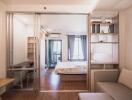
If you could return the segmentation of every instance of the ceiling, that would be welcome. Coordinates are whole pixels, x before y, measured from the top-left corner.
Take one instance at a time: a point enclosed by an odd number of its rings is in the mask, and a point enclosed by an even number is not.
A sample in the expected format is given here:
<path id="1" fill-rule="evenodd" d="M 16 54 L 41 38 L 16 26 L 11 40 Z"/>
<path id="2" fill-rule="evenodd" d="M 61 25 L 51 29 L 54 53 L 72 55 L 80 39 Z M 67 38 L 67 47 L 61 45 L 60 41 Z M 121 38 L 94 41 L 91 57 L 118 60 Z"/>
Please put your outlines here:
<path id="1" fill-rule="evenodd" d="M 4 1 L 6 4 L 11 5 L 17 5 L 21 4 L 22 6 L 22 4 L 26 5 L 31 4 L 29 5 L 34 4 L 50 5 L 80 5 L 95 6 L 93 7 L 97 10 L 117 10 L 115 11 L 120 10 L 127 8 L 131 5 L 132 5 L 132 0 L 1 0 Z"/>
<path id="2" fill-rule="evenodd" d="M 40 20 L 40 25 L 44 27 L 44 29 L 43 27 L 44 31 L 47 31 L 51 33 L 61 33 L 65 35 L 67 34 L 68 36 L 68 34 L 73 35 L 77 34 L 80 35 L 85 35 L 87 32 L 87 15 L 41 15 L 40 18 L 41 22 Z M 19 24 L 16 27 L 18 26 L 19 28 L 19 25 L 26 25 L 27 28 L 29 28 L 29 31 L 31 27 L 31 30 L 34 24 L 34 16 L 30 14 L 22 14 L 18 13 L 20 14 L 14 14 L 13 19 L 14 17 L 13 22 L 14 23 L 16 24 L 14 24 L 15 26 L 18 22 L 22 24 Z"/>
<path id="3" fill-rule="evenodd" d="M 96 8 L 98 10 L 122 10 L 127 8 L 132 5 L 132 0 L 100 0 L 97 5 Z"/>
<path id="4" fill-rule="evenodd" d="M 41 4 L 50 5 L 48 4 L 53 5 L 62 5 L 60 4 L 65 5 L 80 5 L 84 4 L 82 5 L 86 4 L 84 5 L 90 4 L 94 1 L 99 1 L 97 0 L 3 0 L 5 3 L 10 4 Z"/>

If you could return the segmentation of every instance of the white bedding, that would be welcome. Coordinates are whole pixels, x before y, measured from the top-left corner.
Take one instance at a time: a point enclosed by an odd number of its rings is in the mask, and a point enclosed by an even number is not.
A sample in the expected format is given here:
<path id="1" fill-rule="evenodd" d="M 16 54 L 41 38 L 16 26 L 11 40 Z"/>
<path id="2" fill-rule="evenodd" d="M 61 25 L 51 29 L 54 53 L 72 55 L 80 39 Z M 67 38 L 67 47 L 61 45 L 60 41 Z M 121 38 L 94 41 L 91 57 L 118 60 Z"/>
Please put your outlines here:
<path id="1" fill-rule="evenodd" d="M 87 62 L 61 62 L 57 63 L 57 64 L 55 68 L 55 72 L 59 74 L 86 74 L 87 72 Z"/>

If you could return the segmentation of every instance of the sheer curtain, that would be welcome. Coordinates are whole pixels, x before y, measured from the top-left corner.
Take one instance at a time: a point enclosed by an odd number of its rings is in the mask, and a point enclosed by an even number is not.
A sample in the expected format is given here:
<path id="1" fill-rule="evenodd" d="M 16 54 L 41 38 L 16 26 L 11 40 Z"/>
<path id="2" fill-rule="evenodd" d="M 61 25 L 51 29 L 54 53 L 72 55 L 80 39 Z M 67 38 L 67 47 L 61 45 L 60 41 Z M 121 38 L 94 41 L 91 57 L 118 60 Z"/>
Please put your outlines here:
<path id="1" fill-rule="evenodd" d="M 84 60 L 86 61 L 87 59 L 87 39 L 86 35 L 82 35 L 80 36 L 81 40 L 82 48 Z"/>
<path id="2" fill-rule="evenodd" d="M 68 35 L 68 48 L 69 56 L 69 60 L 72 60 L 74 51 L 74 45 L 75 39 L 75 35 Z"/>

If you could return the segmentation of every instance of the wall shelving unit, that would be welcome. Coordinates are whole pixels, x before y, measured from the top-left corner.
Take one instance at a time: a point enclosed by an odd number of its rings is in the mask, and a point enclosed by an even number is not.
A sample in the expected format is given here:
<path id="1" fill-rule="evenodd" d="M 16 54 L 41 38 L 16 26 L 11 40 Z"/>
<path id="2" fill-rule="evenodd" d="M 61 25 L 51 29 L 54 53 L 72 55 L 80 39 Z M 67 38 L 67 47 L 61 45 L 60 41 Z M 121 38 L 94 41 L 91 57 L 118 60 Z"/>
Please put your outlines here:
<path id="1" fill-rule="evenodd" d="M 103 15 L 99 15 L 93 14 L 95 15 L 90 15 L 89 20 L 89 48 L 88 52 L 90 59 L 89 57 L 88 63 L 89 61 L 88 70 L 88 76 L 87 76 L 89 80 L 89 85 L 88 83 L 89 89 L 90 91 L 94 92 L 95 88 L 95 84 L 96 84 L 94 81 L 94 73 L 98 72 L 99 71 L 106 71 L 104 72 L 111 71 L 118 71 L 119 67 L 119 16 L 117 15 L 113 16 Z"/>
<path id="2" fill-rule="evenodd" d="M 91 69 L 117 69 L 119 66 L 119 27 L 118 29 L 119 25 L 118 16 L 111 17 L 107 17 L 103 16 L 98 18 L 98 17 L 91 16 L 90 23 L 90 49 L 91 47 L 90 53 L 90 57 Z"/>

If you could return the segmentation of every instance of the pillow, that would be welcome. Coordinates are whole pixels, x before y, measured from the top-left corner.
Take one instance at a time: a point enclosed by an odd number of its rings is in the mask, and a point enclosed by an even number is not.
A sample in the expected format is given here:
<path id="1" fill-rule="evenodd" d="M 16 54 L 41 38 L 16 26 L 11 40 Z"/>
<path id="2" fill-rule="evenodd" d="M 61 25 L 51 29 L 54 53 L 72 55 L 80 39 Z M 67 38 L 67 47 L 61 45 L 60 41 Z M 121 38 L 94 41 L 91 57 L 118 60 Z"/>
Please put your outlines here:
<path id="1" fill-rule="evenodd" d="M 131 89 L 132 89 L 132 70 L 124 69 L 123 69 L 120 74 L 118 81 L 120 83 Z"/>

